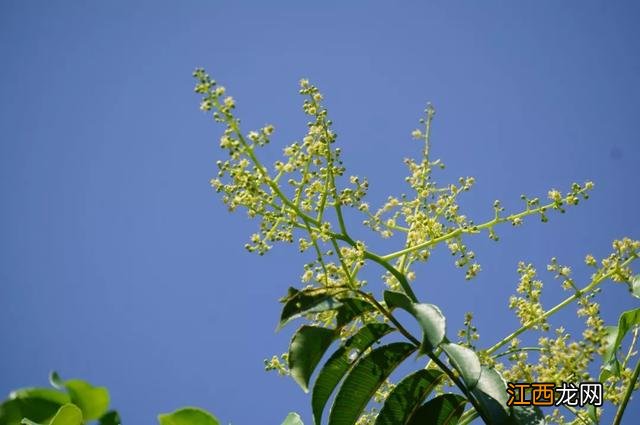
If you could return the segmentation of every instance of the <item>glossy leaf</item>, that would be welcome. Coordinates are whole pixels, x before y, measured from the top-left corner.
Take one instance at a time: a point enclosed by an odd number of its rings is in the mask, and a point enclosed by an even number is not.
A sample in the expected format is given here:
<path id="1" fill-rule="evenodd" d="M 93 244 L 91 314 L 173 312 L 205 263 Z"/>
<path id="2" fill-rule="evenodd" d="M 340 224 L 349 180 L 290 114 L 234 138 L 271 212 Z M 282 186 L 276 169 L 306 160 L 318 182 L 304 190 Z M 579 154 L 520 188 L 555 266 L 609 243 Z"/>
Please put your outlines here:
<path id="1" fill-rule="evenodd" d="M 23 418 L 27 418 L 33 421 L 41 423 L 48 423 L 62 405 L 57 402 L 45 399 L 35 398 L 14 398 L 6 401 L 0 405 L 0 425 L 15 425 L 20 424 Z"/>
<path id="2" fill-rule="evenodd" d="M 98 419 L 107 412 L 110 400 L 108 389 L 104 387 L 96 387 L 85 381 L 77 379 L 63 380 L 57 372 L 53 371 L 50 375 L 49 380 L 52 386 L 61 390 L 65 389 L 68 393 L 71 402 L 82 410 L 83 416 L 86 420 L 94 420 Z"/>
<path id="3" fill-rule="evenodd" d="M 607 332 L 604 343 L 607 349 L 603 357 L 603 364 L 598 381 L 603 382 L 613 375 L 616 376 L 620 376 L 621 371 L 621 367 L 616 355 L 617 349 L 614 350 L 618 333 L 618 326 L 606 326 L 605 328 Z"/>
<path id="4" fill-rule="evenodd" d="M 64 384 L 69 393 L 72 403 L 76 405 L 81 409 L 86 420 L 92 420 L 97 419 L 107 412 L 109 405 L 110 399 L 108 390 L 104 387 L 95 387 L 84 380 L 73 379 L 71 380 L 66 380 Z"/>
<path id="5" fill-rule="evenodd" d="M 425 400 L 439 382 L 444 375 L 443 371 L 432 369 L 427 370 L 421 369 L 400 381 L 388 396 L 376 420 L 375 425 L 389 425 L 406 424 L 420 407 L 421 403 Z"/>
<path id="6" fill-rule="evenodd" d="M 282 303 L 285 303 L 291 299 L 297 294 L 301 292 L 297 288 L 293 287 L 290 286 L 287 291 L 287 294 L 279 299 L 278 301 Z"/>
<path id="7" fill-rule="evenodd" d="M 287 416 L 284 421 L 281 425 L 304 425 L 300 415 L 294 412 L 290 412 Z"/>
<path id="8" fill-rule="evenodd" d="M 372 323 L 364 326 L 353 336 L 346 341 L 327 361 L 319 373 L 314 385 L 312 395 L 312 406 L 315 424 L 320 424 L 325 405 L 333 392 L 345 375 L 356 363 L 363 355 L 366 349 L 385 335 L 395 329 L 383 323 Z"/>
<path id="9" fill-rule="evenodd" d="M 430 400 L 419 408 L 413 416 L 408 425 L 453 425 L 457 424 L 460 417 L 464 411 L 465 405 L 468 401 L 463 397 L 456 394 L 443 394 Z"/>
<path id="10" fill-rule="evenodd" d="M 193 407 L 186 407 L 177 410 L 171 413 L 162 414 L 158 415 L 158 420 L 160 425 L 220 425 L 219 420 L 208 412 L 202 409 Z"/>
<path id="11" fill-rule="evenodd" d="M 13 391 L 9 394 L 9 399 L 39 399 L 53 402 L 61 406 L 70 402 L 70 398 L 68 394 L 54 389 L 32 387 L 34 388 L 25 388 Z"/>
<path id="12" fill-rule="evenodd" d="M 69 396 L 65 393 L 54 389 L 46 388 L 25 388 L 11 392 L 9 396 L 9 400 L 0 405 L 0 425 L 13 424 L 19 424 L 25 418 L 36 422 L 48 423 L 62 405 L 69 403 Z"/>
<path id="13" fill-rule="evenodd" d="M 83 425 L 83 415 L 81 409 L 75 405 L 70 403 L 62 406 L 57 412 L 49 424 L 50 425 Z"/>
<path id="14" fill-rule="evenodd" d="M 479 358 L 474 351 L 466 347 L 457 344 L 449 343 L 440 345 L 442 349 L 448 357 L 451 364 L 460 374 L 465 384 L 469 390 L 474 389 L 481 375 L 481 366 Z"/>
<path id="15" fill-rule="evenodd" d="M 612 375 L 616 376 L 620 376 L 621 368 L 616 354 L 626 334 L 634 327 L 640 324 L 640 308 L 638 308 L 621 313 L 617 326 L 608 326 L 607 331 L 606 344 L 607 348 L 603 358 L 603 367 L 600 374 L 599 380 L 602 382 Z"/>
<path id="16" fill-rule="evenodd" d="M 483 413 L 490 421 L 491 425 L 497 425 L 506 424 L 510 422 L 509 413 L 509 409 L 506 403 L 508 399 L 507 389 L 506 384 L 502 377 L 493 369 L 482 366 L 481 370 L 481 374 L 476 386 L 472 391 L 480 403 Z"/>
<path id="17" fill-rule="evenodd" d="M 346 377 L 336 397 L 329 416 L 329 425 L 353 425 L 369 401 L 380 386 L 399 364 L 415 351 L 416 347 L 410 343 L 396 342 L 375 349 L 361 359 L 353 368 Z"/>
<path id="18" fill-rule="evenodd" d="M 99 419 L 99 425 L 121 425 L 121 419 L 118 412 L 116 411 L 110 411 L 106 413 Z"/>
<path id="19" fill-rule="evenodd" d="M 335 309 L 341 306 L 341 303 L 337 301 L 330 295 L 326 292 L 319 292 L 315 291 L 310 293 L 303 291 L 298 291 L 289 297 L 285 303 L 281 315 L 279 324 L 276 330 L 279 330 L 286 325 L 289 321 L 307 314 Z"/>
<path id="20" fill-rule="evenodd" d="M 64 390 L 65 389 L 64 382 L 56 371 L 52 371 L 49 376 L 49 381 L 51 385 L 55 388 L 62 390 Z"/>
<path id="21" fill-rule="evenodd" d="M 56 412 L 51 421 L 46 421 L 46 425 L 82 425 L 82 412 L 75 404 L 68 403 L 61 406 Z M 26 425 L 44 425 L 44 423 L 39 423 L 27 418 L 23 418 L 19 423 Z"/>
<path id="22" fill-rule="evenodd" d="M 400 292 L 387 290 L 383 293 L 384 300 L 388 307 L 392 309 L 397 308 L 401 308 L 408 311 L 411 310 L 414 303 L 406 294 Z"/>
<path id="23" fill-rule="evenodd" d="M 640 308 L 636 308 L 622 313 L 619 318 L 618 325 L 617 327 L 610 327 L 609 341 L 613 340 L 613 343 L 608 344 L 606 353 L 605 353 L 603 361 L 607 363 L 615 357 L 616 353 L 619 348 L 622 341 L 628 332 L 635 326 L 640 324 Z"/>
<path id="24" fill-rule="evenodd" d="M 438 307 L 432 304 L 424 304 L 414 303 L 403 293 L 392 291 L 385 291 L 384 298 L 387 305 L 392 308 L 400 308 L 405 310 L 415 317 L 423 331 L 423 339 L 421 352 L 432 351 L 445 339 L 446 323 L 444 316 Z"/>
<path id="25" fill-rule="evenodd" d="M 537 406 L 511 406 L 511 421 L 510 425 L 546 425 L 547 423 L 545 419 L 545 416 L 541 409 Z"/>
<path id="26" fill-rule="evenodd" d="M 337 311 L 337 328 L 343 327 L 364 313 L 370 311 L 374 310 L 374 306 L 367 302 L 359 299 L 349 298 L 341 300 L 342 305 Z"/>
<path id="27" fill-rule="evenodd" d="M 304 325 L 294 335 L 290 344 L 288 360 L 290 372 L 293 378 L 302 388 L 307 393 L 310 378 L 318 363 L 337 335 L 335 330 L 314 326 Z"/>

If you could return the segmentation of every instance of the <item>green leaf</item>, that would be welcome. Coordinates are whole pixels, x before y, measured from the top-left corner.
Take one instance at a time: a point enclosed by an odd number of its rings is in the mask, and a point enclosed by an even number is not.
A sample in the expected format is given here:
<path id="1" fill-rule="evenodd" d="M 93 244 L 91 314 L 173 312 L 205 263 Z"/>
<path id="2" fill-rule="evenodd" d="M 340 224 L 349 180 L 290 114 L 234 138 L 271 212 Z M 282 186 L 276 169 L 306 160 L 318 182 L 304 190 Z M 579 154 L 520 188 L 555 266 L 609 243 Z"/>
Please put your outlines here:
<path id="1" fill-rule="evenodd" d="M 66 389 L 69 395 L 71 402 L 82 410 L 84 419 L 89 421 L 98 419 L 107 412 L 110 400 L 109 393 L 106 387 L 96 387 L 85 381 L 77 379 L 63 380 L 56 371 L 52 371 L 50 375 L 49 379 L 52 386 L 59 389 Z"/>
<path id="2" fill-rule="evenodd" d="M 279 302 L 284 303 L 285 303 L 292 298 L 301 291 L 294 287 L 289 287 L 287 291 L 287 294 L 279 299 Z"/>
<path id="3" fill-rule="evenodd" d="M 401 308 L 410 312 L 413 308 L 413 302 L 408 296 L 403 293 L 395 291 L 389 291 L 385 291 L 383 296 L 386 303 L 388 307 L 392 309 L 397 308 Z"/>
<path id="4" fill-rule="evenodd" d="M 121 419 L 118 412 L 116 411 L 110 411 L 106 413 L 99 419 L 99 425 L 121 425 Z"/>
<path id="5" fill-rule="evenodd" d="M 640 307 L 635 309 L 626 311 L 619 316 L 618 321 L 618 326 L 609 328 L 612 332 L 612 336 L 615 336 L 613 344 L 609 345 L 603 359 L 608 361 L 615 356 L 625 336 L 630 329 L 637 325 L 640 325 Z"/>
<path id="6" fill-rule="evenodd" d="M 605 328 L 607 332 L 604 342 L 605 347 L 609 347 L 603 356 L 603 363 L 598 380 L 599 382 L 603 382 L 613 375 L 619 377 L 621 372 L 621 368 L 618 360 L 615 354 L 617 350 L 614 350 L 615 342 L 617 338 L 618 330 L 618 326 L 606 326 Z"/>
<path id="7" fill-rule="evenodd" d="M 452 365 L 460 374 L 465 384 L 469 390 L 474 389 L 481 375 L 481 366 L 479 358 L 474 351 L 466 347 L 457 344 L 449 343 L 440 345 L 442 349 L 448 357 Z"/>
<path id="8" fill-rule="evenodd" d="M 483 413 L 490 421 L 492 425 L 508 424 L 509 420 L 509 409 L 506 403 L 508 399 L 508 395 L 506 391 L 506 383 L 496 370 L 482 366 L 481 370 L 481 374 L 475 387 L 472 391 L 478 400 Z"/>
<path id="9" fill-rule="evenodd" d="M 546 425 L 547 423 L 545 419 L 545 416 L 541 409 L 537 406 L 511 406 L 511 421 L 510 425 Z"/>
<path id="10" fill-rule="evenodd" d="M 337 327 L 340 328 L 346 325 L 364 313 L 370 311 L 374 310 L 374 306 L 367 302 L 359 299 L 349 298 L 341 300 L 342 306 L 338 309 L 337 320 Z"/>
<path id="11" fill-rule="evenodd" d="M 639 298 L 640 298 L 640 274 L 633 276 L 628 284 L 629 286 L 629 290 L 634 297 Z"/>
<path id="12" fill-rule="evenodd" d="M 421 349 L 421 353 L 428 351 L 433 351 L 445 339 L 446 323 L 444 316 L 438 307 L 432 304 L 424 304 L 414 303 L 403 293 L 392 291 L 385 291 L 384 295 L 384 299 L 387 305 L 393 308 L 402 308 L 414 316 L 419 323 L 423 331 L 423 341 Z"/>
<path id="13" fill-rule="evenodd" d="M 59 375 L 56 371 L 52 371 L 49 376 L 49 380 L 51 385 L 55 388 L 62 390 L 66 389 L 65 388 L 63 380 L 61 379 Z"/>
<path id="14" fill-rule="evenodd" d="M 607 333 L 604 339 L 604 346 L 606 349 L 603 355 L 603 362 L 607 362 L 614 358 L 617 350 L 616 344 L 618 336 L 618 326 L 610 325 L 605 327 Z"/>
<path id="15" fill-rule="evenodd" d="M 57 412 L 49 424 L 50 425 L 83 425 L 83 415 L 81 410 L 75 405 L 70 403 L 62 406 Z"/>
<path id="16" fill-rule="evenodd" d="M 343 305 L 335 299 L 325 291 L 321 292 L 315 290 L 310 293 L 303 291 L 296 292 L 287 299 L 283 308 L 277 330 L 281 329 L 290 321 L 306 314 L 335 309 Z"/>
<path id="17" fill-rule="evenodd" d="M 620 376 L 620 366 L 618 362 L 616 354 L 626 334 L 635 326 L 640 325 L 640 308 L 636 308 L 622 313 L 619 318 L 617 326 L 608 326 L 607 329 L 608 334 L 605 340 L 607 349 L 603 357 L 603 369 L 601 372 L 600 380 L 604 380 L 611 375 Z"/>
<path id="18" fill-rule="evenodd" d="M 9 396 L 10 399 L 39 399 L 53 402 L 61 406 L 70 402 L 70 398 L 68 394 L 54 389 L 33 387 L 31 388 L 25 388 L 13 391 Z"/>
<path id="19" fill-rule="evenodd" d="M 46 399 L 34 397 L 26 397 L 24 398 L 16 398 L 8 400 L 0 405 L 0 425 L 19 425 L 24 417 L 36 422 L 48 423 L 52 417 L 56 414 L 61 405 L 59 402 Z"/>
<path id="20" fill-rule="evenodd" d="M 401 308 L 411 313 L 414 303 L 407 295 L 401 292 L 386 290 L 383 295 L 384 300 L 388 307 L 392 309 L 397 308 Z"/>
<path id="21" fill-rule="evenodd" d="M 110 399 L 108 390 L 104 387 L 95 387 L 85 381 L 76 379 L 64 381 L 64 384 L 68 391 L 72 402 L 82 410 L 83 415 L 86 420 L 94 420 L 99 418 L 108 411 Z"/>
<path id="22" fill-rule="evenodd" d="M 304 425 L 301 418 L 298 413 L 292 412 L 287 415 L 287 416 L 282 424 L 283 425 Z"/>
<path id="23" fill-rule="evenodd" d="M 158 415 L 158 420 L 161 425 L 220 425 L 219 420 L 208 412 L 202 409 L 194 407 L 186 407 L 177 410 L 171 413 L 162 414 Z"/>
<path id="24" fill-rule="evenodd" d="M 596 410 L 596 406 L 590 404 L 590 405 L 587 406 L 587 413 L 593 424 L 598 424 L 600 423 Z"/>
<path id="25" fill-rule="evenodd" d="M 387 398 L 376 420 L 375 425 L 387 425 L 406 424 L 412 417 L 423 401 L 432 391 L 444 375 L 442 371 L 433 369 L 427 370 L 421 369 L 403 379 L 396 386 Z"/>
<path id="26" fill-rule="evenodd" d="M 430 400 L 419 408 L 413 416 L 408 425 L 422 425 L 426 424 L 433 425 L 453 425 L 457 424 L 459 419 L 463 412 L 467 400 L 460 395 L 448 393 L 436 397 Z"/>
<path id="27" fill-rule="evenodd" d="M 396 342 L 375 349 L 359 361 L 347 375 L 336 397 L 329 416 L 329 425 L 353 425 L 369 401 L 380 386 L 399 364 L 415 351 L 416 347 L 412 344 L 401 342 Z"/>
<path id="28" fill-rule="evenodd" d="M 0 405 L 0 425 L 13 424 L 18 424 L 25 418 L 38 422 L 48 423 L 62 405 L 69 403 L 70 400 L 67 394 L 57 390 L 48 388 L 26 388 L 12 391 L 9 396 L 9 400 Z"/>
<path id="29" fill-rule="evenodd" d="M 327 361 L 319 373 L 314 385 L 312 395 L 312 405 L 315 424 L 320 424 L 323 411 L 326 404 L 331 395 L 349 369 L 350 370 L 363 355 L 366 349 L 385 335 L 395 329 L 383 323 L 372 323 L 364 326 L 353 336 L 349 339 L 337 350 L 332 355 Z"/>
<path id="30" fill-rule="evenodd" d="M 335 330 L 321 327 L 304 325 L 294 335 L 290 343 L 288 361 L 292 377 L 302 388 L 306 392 L 308 392 L 308 385 L 310 378 L 318 363 L 335 338 L 337 334 Z"/>

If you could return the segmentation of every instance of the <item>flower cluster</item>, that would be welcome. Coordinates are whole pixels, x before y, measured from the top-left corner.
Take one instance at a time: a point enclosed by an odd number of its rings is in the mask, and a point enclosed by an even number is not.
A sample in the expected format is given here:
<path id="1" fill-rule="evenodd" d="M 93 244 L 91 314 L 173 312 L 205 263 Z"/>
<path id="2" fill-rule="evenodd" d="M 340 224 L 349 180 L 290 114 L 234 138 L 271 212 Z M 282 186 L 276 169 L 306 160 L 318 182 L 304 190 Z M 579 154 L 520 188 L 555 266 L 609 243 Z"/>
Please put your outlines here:
<path id="1" fill-rule="evenodd" d="M 536 269 L 530 264 L 526 264 L 519 262 L 517 270 L 520 278 L 516 291 L 523 296 L 512 296 L 509 301 L 509 308 L 514 310 L 523 326 L 533 322 L 532 329 L 541 328 L 548 331 L 549 327 L 545 320 L 539 321 L 545 311 L 541 304 L 540 298 L 543 285 L 542 281 L 536 279 Z"/>
<path id="2" fill-rule="evenodd" d="M 288 361 L 288 353 L 284 353 L 279 356 L 274 356 L 270 359 L 264 359 L 265 371 L 277 371 L 280 376 L 287 376 L 291 374 L 287 365 Z"/>
<path id="3" fill-rule="evenodd" d="M 464 328 L 458 331 L 458 337 L 461 339 L 459 343 L 475 350 L 475 345 L 474 347 L 473 341 L 477 341 L 480 337 L 477 331 L 477 327 L 472 324 L 473 316 L 473 312 L 466 312 L 464 320 Z"/>
<path id="4" fill-rule="evenodd" d="M 232 212 L 240 206 L 246 209 L 250 217 L 261 217 L 259 231 L 252 235 L 246 249 L 263 254 L 271 248 L 271 243 L 276 241 L 293 242 L 293 233 L 296 228 L 307 230 L 309 237 L 301 246 L 314 245 L 318 239 L 330 240 L 331 225 L 323 219 L 325 211 L 330 206 L 359 204 L 366 193 L 368 183 L 356 177 L 351 178 L 352 186 L 338 192 L 334 180 L 345 172 L 340 159 L 340 151 L 331 147 L 337 136 L 331 129 L 331 122 L 327 117 L 327 110 L 321 105 L 322 97 L 317 88 L 305 80 L 301 81 L 300 93 L 305 97 L 303 111 L 312 118 L 308 125 L 308 130 L 302 141 L 291 144 L 284 149 L 284 160 L 274 162 L 272 173 L 260 162 L 256 149 L 269 143 L 275 127 L 269 124 L 258 130 L 242 134 L 239 120 L 234 116 L 235 100 L 231 97 L 225 96 L 226 90 L 219 86 L 201 69 L 195 71 L 194 76 L 198 81 L 195 91 L 203 96 L 201 110 L 213 112 L 214 119 L 227 127 L 220 139 L 220 147 L 228 152 L 229 156 L 227 160 L 217 162 L 218 176 L 211 180 L 211 185 L 222 194 L 223 200 Z"/>
<path id="5" fill-rule="evenodd" d="M 494 364 L 507 380 L 517 382 L 550 382 L 558 384 L 562 382 L 593 381 L 589 371 L 590 365 L 610 347 L 609 332 L 600 314 L 600 305 L 593 300 L 602 289 L 598 286 L 607 279 L 629 283 L 632 277 L 631 262 L 640 256 L 640 242 L 625 238 L 613 242 L 613 252 L 599 262 L 591 255 L 586 255 L 585 264 L 596 269 L 586 287 L 579 287 L 572 276 L 572 268 L 559 263 L 556 258 L 552 258 L 547 268 L 560 282 L 563 289 L 573 292 L 570 297 L 552 309 L 545 310 L 540 303 L 540 297 L 543 286 L 542 282 L 535 278 L 536 272 L 532 265 L 519 264 L 518 271 L 521 277 L 516 291 L 524 295 L 511 297 L 510 306 L 516 313 L 522 325 L 522 330 L 537 329 L 544 332 L 550 328 L 546 318 L 574 300 L 577 304 L 577 316 L 584 318 L 585 326 L 580 340 L 573 340 L 568 332 L 562 327 L 556 328 L 554 337 L 544 335 L 539 338 L 537 347 L 522 347 L 518 338 L 506 339 L 489 351 L 493 351 L 499 346 L 509 343 L 509 349 L 491 359 L 485 354 L 482 358 L 485 363 Z M 621 365 L 619 373 L 606 373 L 604 392 L 605 399 L 615 404 L 620 404 L 625 389 L 629 387 L 633 371 L 627 366 L 634 355 L 638 332 L 637 327 L 634 332 L 632 341 Z M 566 423 L 562 413 L 555 410 L 548 419 L 554 423 Z M 503 355 L 507 356 L 508 364 L 494 362 Z M 579 417 L 587 415 L 586 409 L 573 412 Z M 531 359 L 531 352 L 537 355 Z M 608 365 L 603 365 L 602 370 L 606 369 Z"/>
<path id="6" fill-rule="evenodd" d="M 589 364 L 593 359 L 593 351 L 589 349 L 589 345 L 584 341 L 570 341 L 571 336 L 562 326 L 555 330 L 555 338 L 541 337 L 538 341 L 540 352 L 537 364 L 533 366 L 534 376 L 538 382 L 551 382 L 555 383 L 589 381 L 591 377 L 588 371 Z"/>
<path id="7" fill-rule="evenodd" d="M 214 119 L 225 126 L 219 145 L 227 154 L 227 160 L 217 161 L 217 175 L 210 182 L 230 210 L 245 209 L 250 217 L 259 219 L 259 226 L 246 246 L 249 251 L 264 254 L 277 242 L 298 243 L 299 250 L 312 258 L 303 267 L 300 280 L 308 288 L 334 292 L 368 301 L 374 308 L 345 325 L 339 325 L 336 310 L 316 311 L 302 315 L 313 325 L 335 329 L 343 341 L 357 332 L 365 323 L 388 321 L 401 328 L 384 302 L 363 291 L 368 282 L 359 276 L 368 264 L 374 263 L 384 269 L 383 280 L 390 289 L 403 292 L 413 301 L 418 302 L 411 284 L 421 282 L 416 278 L 415 264 L 429 261 L 432 251 L 443 244 L 453 256 L 455 266 L 464 270 L 466 280 L 474 278 L 481 270 L 474 252 L 467 244 L 467 237 L 486 232 L 495 242 L 499 239 L 496 228 L 504 222 L 518 228 L 531 215 L 546 223 L 550 212 L 564 212 L 589 196 L 594 183 L 574 184 L 564 193 L 555 189 L 548 191 L 546 201 L 521 195 L 525 207 L 520 212 L 506 213 L 499 200 L 493 203 L 493 218 L 479 225 L 460 211 L 459 196 L 473 188 L 474 177 L 461 177 L 455 184 L 437 185 L 431 173 L 445 164 L 431 158 L 430 147 L 431 128 L 436 109 L 428 104 L 420 128 L 410 134 L 424 144 L 420 159 L 405 159 L 410 194 L 390 195 L 379 209 L 372 208 L 365 200 L 369 185 L 366 178 L 354 176 L 347 177 L 340 150 L 335 144 L 337 138 L 319 90 L 307 80 L 301 80 L 299 93 L 304 97 L 302 108 L 308 119 L 306 135 L 283 148 L 283 157 L 268 167 L 261 162 L 259 148 L 269 144 L 275 130 L 272 124 L 244 133 L 235 115 L 236 101 L 202 70 L 195 70 L 196 92 L 202 95 L 201 110 L 212 113 Z M 588 254 L 584 262 L 594 270 L 589 283 L 580 288 L 573 277 L 571 266 L 560 265 L 554 257 L 547 268 L 572 295 L 547 311 L 540 302 L 543 286 L 532 264 L 518 263 L 517 294 L 509 298 L 509 307 L 518 317 L 521 327 L 490 348 L 476 352 L 482 363 L 498 370 L 508 381 L 553 382 L 590 380 L 589 367 L 599 355 L 606 351 L 608 333 L 600 314 L 600 306 L 594 299 L 602 282 L 608 279 L 627 284 L 631 290 L 638 291 L 630 264 L 639 256 L 640 242 L 626 238 L 613 242 L 613 253 L 600 261 Z M 352 237 L 345 223 L 346 210 L 364 215 L 364 225 L 386 239 L 403 239 L 398 250 L 384 254 L 373 252 L 365 243 Z M 633 382 L 630 360 L 634 356 L 638 329 L 620 366 L 620 373 L 606 376 L 605 397 L 615 403 L 622 403 L 621 395 Z M 578 316 L 583 317 L 585 324 L 581 339 L 575 340 L 562 326 L 550 333 L 549 317 L 574 302 L 578 305 Z M 474 350 L 479 336 L 468 312 L 459 335 L 462 344 Z M 265 360 L 265 369 L 289 375 L 285 355 Z M 536 347 L 523 347 L 517 336 L 531 330 L 541 333 Z M 387 381 L 375 394 L 375 401 L 382 402 L 394 386 Z M 357 424 L 373 424 L 378 413 L 373 409 L 362 414 Z M 556 411 L 548 419 L 564 424 L 562 414 Z M 585 410 L 575 410 L 577 418 L 587 418 Z M 438 387 L 454 383 L 447 377 Z"/>

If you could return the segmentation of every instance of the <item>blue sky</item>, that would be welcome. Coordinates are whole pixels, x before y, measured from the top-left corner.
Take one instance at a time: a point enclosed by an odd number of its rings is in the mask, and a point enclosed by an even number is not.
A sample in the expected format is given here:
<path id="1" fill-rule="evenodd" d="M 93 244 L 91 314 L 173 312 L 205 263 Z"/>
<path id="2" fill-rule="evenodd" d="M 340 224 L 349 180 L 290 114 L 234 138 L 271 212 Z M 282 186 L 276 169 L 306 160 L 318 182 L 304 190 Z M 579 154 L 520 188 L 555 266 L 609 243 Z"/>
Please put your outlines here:
<path id="1" fill-rule="evenodd" d="M 491 217 L 493 199 L 501 199 L 508 210 L 520 209 L 520 193 L 543 197 L 550 188 L 567 189 L 572 182 L 595 181 L 592 199 L 545 225 L 530 219 L 522 229 L 503 228 L 497 244 L 482 236 L 469 241 L 484 269 L 477 281 L 467 282 L 443 250 L 418 272 L 417 295 L 441 306 L 453 331 L 461 327 L 464 311 L 475 310 L 482 346 L 489 346 L 518 325 L 505 305 L 517 282 L 516 265 L 520 259 L 537 264 L 549 290 L 544 301 L 549 307 L 563 295 L 544 268 L 551 256 L 574 266 L 583 282 L 589 274 L 581 265 L 585 254 L 607 255 L 612 240 L 627 235 L 637 239 L 640 83 L 640 7 L 634 2 L 407 2 L 392 7 L 388 2 L 255 2 L 29 2 L 9 0 L 0 4 L 0 335 L 0 394 L 25 385 L 44 385 L 50 369 L 110 387 L 113 403 L 128 424 L 152 424 L 156 414 L 187 404 L 205 407 L 232 424 L 279 423 L 289 410 L 298 410 L 309 423 L 310 399 L 290 380 L 263 372 L 263 359 L 284 351 L 294 327 L 274 333 L 280 306 L 276 301 L 299 276 L 304 259 L 294 260 L 295 249 L 283 247 L 262 258 L 245 253 L 243 245 L 256 226 L 240 214 L 230 215 L 207 183 L 216 170 L 218 127 L 199 110 L 191 76 L 192 69 L 202 65 L 236 97 L 246 130 L 271 121 L 278 129 L 273 143 L 281 146 L 303 136 L 305 121 L 297 94 L 297 80 L 306 76 L 323 89 L 349 172 L 370 177 L 372 204 L 405 190 L 403 157 L 418 155 L 419 147 L 409 136 L 428 100 L 438 108 L 433 133 L 433 153 L 449 166 L 438 176 L 443 182 L 465 174 L 475 176 L 478 184 L 462 204 L 477 222 Z M 608 282 L 601 300 L 606 320 L 613 323 L 618 312 L 638 305 L 623 287 Z M 560 316 L 556 324 L 576 325 L 574 313 Z M 638 400 L 634 400 L 626 422 L 640 413 Z M 277 147 L 266 155 L 275 159 Z"/>

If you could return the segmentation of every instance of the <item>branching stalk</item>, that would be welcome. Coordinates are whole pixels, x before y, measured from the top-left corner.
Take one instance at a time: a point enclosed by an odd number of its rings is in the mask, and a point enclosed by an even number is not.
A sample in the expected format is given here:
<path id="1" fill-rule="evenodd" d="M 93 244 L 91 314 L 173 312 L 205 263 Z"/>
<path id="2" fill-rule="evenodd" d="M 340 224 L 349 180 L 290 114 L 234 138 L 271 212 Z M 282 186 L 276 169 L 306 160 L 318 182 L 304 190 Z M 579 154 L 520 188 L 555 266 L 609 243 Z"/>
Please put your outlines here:
<path id="1" fill-rule="evenodd" d="M 618 425 L 621 423 L 622 417 L 626 409 L 628 403 L 631 397 L 631 395 L 636 385 L 636 383 L 640 374 L 640 360 L 636 365 L 628 386 L 625 392 L 624 397 L 617 411 L 612 425 Z"/>
<path id="2" fill-rule="evenodd" d="M 549 317 L 553 315 L 581 297 L 583 295 L 591 292 L 604 281 L 615 274 L 617 270 L 613 270 L 596 278 L 581 290 L 576 292 L 540 316 L 535 320 L 527 323 L 497 343 L 487 350 L 487 354 L 492 354 L 501 347 L 508 343 L 521 334 L 536 325 L 545 321 Z M 636 255 L 632 255 L 618 266 L 621 267 L 626 267 L 638 257 Z"/>

